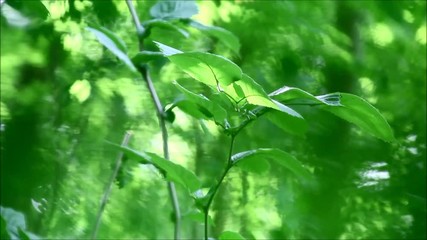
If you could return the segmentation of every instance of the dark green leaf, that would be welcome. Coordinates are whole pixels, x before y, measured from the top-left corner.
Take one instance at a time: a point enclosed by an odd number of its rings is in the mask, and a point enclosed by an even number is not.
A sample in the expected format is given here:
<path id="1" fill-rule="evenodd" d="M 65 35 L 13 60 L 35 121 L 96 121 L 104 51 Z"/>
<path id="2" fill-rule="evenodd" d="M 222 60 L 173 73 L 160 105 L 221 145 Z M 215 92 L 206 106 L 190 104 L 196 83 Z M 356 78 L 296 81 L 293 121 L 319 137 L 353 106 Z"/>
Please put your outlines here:
<path id="1" fill-rule="evenodd" d="M 178 27 L 170 22 L 160 19 L 153 19 L 143 23 L 143 26 L 148 29 L 151 28 L 156 27 L 171 30 L 175 31 L 179 33 L 186 38 L 189 37 L 189 33 L 181 28 Z"/>
<path id="2" fill-rule="evenodd" d="M 385 141 L 393 141 L 394 139 L 393 133 L 391 128 L 387 122 L 377 109 L 371 105 L 365 100 L 355 95 L 345 93 L 341 93 L 341 106 L 325 106 L 321 108 L 332 113 L 339 117 L 344 119 L 354 124 L 359 127 L 363 130 Z"/>
<path id="3" fill-rule="evenodd" d="M 150 10 L 150 15 L 155 18 L 181 18 L 183 19 L 190 18 L 194 15 L 198 13 L 198 9 L 197 4 L 193 1 L 175 1 L 159 0 Z"/>
<path id="4" fill-rule="evenodd" d="M 198 190 L 201 186 L 200 180 L 196 177 L 194 173 L 180 165 L 176 164 L 157 155 L 153 153 L 147 152 L 138 152 L 130 148 L 124 146 L 114 145 L 119 148 L 130 158 L 138 161 L 143 164 L 151 163 L 160 170 L 164 172 L 167 179 L 176 183 L 180 184 L 185 187 L 191 192 Z"/>
<path id="5" fill-rule="evenodd" d="M 240 48 L 240 43 L 238 38 L 231 32 L 225 29 L 219 27 L 211 26 L 207 26 L 195 21 L 191 21 L 190 25 L 193 27 L 198 29 L 204 33 L 208 35 L 216 38 L 235 53 L 235 54 L 239 54 Z"/>
<path id="6" fill-rule="evenodd" d="M 180 53 L 180 51 L 160 43 L 156 42 L 156 43 L 163 53 L 175 64 L 185 72 L 195 79 L 208 85 L 216 88 L 218 83 L 221 87 L 225 87 L 236 81 L 240 80 L 242 77 L 242 71 L 236 64 L 226 58 L 218 55 L 207 53 L 198 52 Z"/>
<path id="7" fill-rule="evenodd" d="M 165 117 L 166 121 L 171 122 L 169 123 L 173 123 L 176 117 L 175 113 L 171 110 L 173 109 L 168 109 L 170 110 L 165 111 Z"/>
<path id="8" fill-rule="evenodd" d="M 252 150 L 238 153 L 232 156 L 232 162 L 238 166 L 239 166 L 245 162 L 248 161 L 249 164 L 253 164 L 252 169 L 256 168 L 260 165 L 257 161 L 266 161 L 266 159 L 270 159 L 275 161 L 279 164 L 287 168 L 297 176 L 304 180 L 311 180 L 312 175 L 298 160 L 291 155 L 281 150 L 277 149 L 263 148 Z M 248 165 L 244 167 L 248 170 Z"/>
<path id="9" fill-rule="evenodd" d="M 98 26 L 93 25 L 90 27 L 85 28 L 93 33 L 94 33 L 97 38 L 99 42 L 112 52 L 112 53 L 126 64 L 132 71 L 136 71 L 136 69 L 129 57 L 127 56 L 126 51 L 126 46 L 123 40 L 107 29 L 99 26 Z"/>
<path id="10" fill-rule="evenodd" d="M 142 51 L 138 53 L 132 58 L 132 59 L 133 64 L 136 65 L 145 64 L 153 60 L 155 60 L 160 59 L 164 57 L 163 53 L 159 52 L 146 51 Z"/>
<path id="11" fill-rule="evenodd" d="M 301 136 L 304 135 L 308 128 L 308 125 L 306 121 L 302 118 L 293 116 L 289 114 L 284 114 L 280 112 L 276 111 L 270 111 L 265 114 L 268 120 L 283 130 L 289 133 Z"/>
<path id="12" fill-rule="evenodd" d="M 237 232 L 228 231 L 224 231 L 224 233 L 223 231 L 219 237 L 219 240 L 244 240 L 246 239 Z"/>

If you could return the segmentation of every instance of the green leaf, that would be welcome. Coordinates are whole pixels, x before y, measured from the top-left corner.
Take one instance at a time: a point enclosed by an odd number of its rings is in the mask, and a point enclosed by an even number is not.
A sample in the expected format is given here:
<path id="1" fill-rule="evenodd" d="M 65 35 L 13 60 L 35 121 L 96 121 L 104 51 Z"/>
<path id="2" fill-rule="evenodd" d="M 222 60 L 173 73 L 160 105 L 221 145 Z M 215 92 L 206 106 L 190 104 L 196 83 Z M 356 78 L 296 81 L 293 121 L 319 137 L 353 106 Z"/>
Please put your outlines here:
<path id="1" fill-rule="evenodd" d="M 232 50 L 235 54 L 239 54 L 240 48 L 240 43 L 238 38 L 231 32 L 225 29 L 219 27 L 213 26 L 207 26 L 195 21 L 191 21 L 190 24 L 194 28 L 198 29 L 207 35 L 211 36 L 216 38 L 221 42 L 227 47 Z"/>
<path id="2" fill-rule="evenodd" d="M 189 33 L 181 28 L 178 27 L 170 22 L 160 19 L 153 19 L 143 23 L 143 26 L 147 29 L 151 28 L 156 27 L 164 29 L 171 30 L 175 31 L 179 33 L 186 38 L 190 37 L 189 36 Z"/>
<path id="3" fill-rule="evenodd" d="M 280 112 L 276 111 L 270 111 L 265 114 L 265 115 L 269 121 L 270 121 L 277 126 L 286 132 L 290 133 L 295 135 L 302 136 L 307 132 L 308 126 L 307 122 L 302 118 L 293 116 L 293 115 L 288 114 L 284 114 Z"/>
<path id="4" fill-rule="evenodd" d="M 199 119 L 207 119 L 211 120 L 213 119 L 218 123 L 223 123 L 227 116 L 227 112 L 220 106 L 215 102 L 210 101 L 209 99 L 201 94 L 197 94 L 190 91 L 186 89 L 176 82 L 174 82 L 178 89 L 184 94 L 184 99 L 188 101 L 182 101 L 182 100 L 175 102 L 175 105 L 185 112 Z M 190 103 L 186 102 L 189 101 Z"/>
<path id="5" fill-rule="evenodd" d="M 236 64 L 226 58 L 218 55 L 207 53 L 197 52 L 179 53 L 180 51 L 160 43 L 155 42 L 168 59 L 193 78 L 208 85 L 216 88 L 218 83 L 221 87 L 225 87 L 236 81 L 240 80 L 242 77 L 242 71 Z"/>
<path id="6" fill-rule="evenodd" d="M 276 100 L 286 104 L 289 103 L 301 105 L 323 105 L 336 106 L 340 106 L 340 94 L 336 93 L 328 94 L 320 96 L 315 96 L 301 89 L 297 88 L 289 87 L 285 86 L 268 95 Z"/>
<path id="7" fill-rule="evenodd" d="M 298 177 L 304 180 L 311 180 L 312 176 L 310 172 L 293 156 L 281 150 L 277 149 L 263 148 L 252 150 L 238 153 L 232 156 L 232 161 L 234 165 L 240 166 L 246 162 L 246 166 L 244 166 L 245 171 L 249 167 L 253 169 L 261 165 L 259 162 L 269 159 L 276 161 L 280 165 L 285 167 L 295 174 Z M 253 166 L 247 166 L 251 164 Z"/>
<path id="8" fill-rule="evenodd" d="M 160 52 L 146 51 L 145 50 L 136 54 L 132 59 L 132 61 L 134 65 L 138 65 L 145 64 L 151 61 L 163 58 L 164 56 L 164 54 Z"/>
<path id="9" fill-rule="evenodd" d="M 229 231 L 224 231 L 224 233 L 223 231 L 219 237 L 219 240 L 245 240 L 245 238 L 237 232 Z"/>
<path id="10" fill-rule="evenodd" d="M 194 15 L 198 13 L 198 9 L 197 4 L 193 1 L 177 1 L 159 0 L 150 10 L 150 15 L 155 18 L 176 18 L 183 19 L 190 18 Z"/>
<path id="11" fill-rule="evenodd" d="M 328 106 L 322 107 L 322 109 L 332 113 L 339 117 L 344 119 L 354 124 L 359 127 L 363 130 L 371 134 L 376 137 L 388 142 L 396 140 L 395 139 L 391 128 L 387 122 L 377 109 L 370 104 L 365 100 L 355 95 L 350 94 L 346 93 L 341 93 L 341 106 Z"/>
<path id="12" fill-rule="evenodd" d="M 275 109 L 280 111 L 280 109 L 270 98 L 265 92 L 263 88 L 250 77 L 244 73 L 241 79 L 232 83 L 232 84 L 225 89 L 225 92 L 230 96 L 236 101 L 240 101 L 242 99 L 246 99 L 247 102 L 254 105 L 263 106 Z"/>
<path id="13" fill-rule="evenodd" d="M 165 174 L 166 179 L 174 182 L 180 184 L 185 187 L 191 192 L 198 190 L 201 186 L 200 180 L 197 177 L 193 172 L 181 166 L 163 158 L 153 153 L 147 152 L 138 152 L 130 148 L 125 146 L 121 146 L 114 144 L 113 145 L 119 148 L 125 154 L 130 158 L 138 161 L 143 164 L 147 164 L 148 163 L 152 164 L 162 172 Z"/>
<path id="14" fill-rule="evenodd" d="M 203 212 L 196 210 L 194 210 L 188 213 L 183 215 L 183 217 L 190 219 L 196 222 L 203 223 L 204 223 L 204 213 L 201 213 Z M 212 217 L 208 216 L 208 224 L 212 226 L 214 223 L 212 219 Z"/>
<path id="15" fill-rule="evenodd" d="M 127 56 L 126 51 L 126 46 L 123 40 L 121 39 L 112 32 L 107 29 L 103 27 L 92 25 L 91 27 L 87 27 L 86 29 L 93 33 L 97 38 L 99 42 L 112 52 L 112 53 L 126 64 L 132 71 L 136 71 L 136 69 L 129 57 Z"/>
<path id="16" fill-rule="evenodd" d="M 179 50 L 163 44 L 159 42 L 155 41 L 153 41 L 158 47 L 160 49 L 164 56 L 168 57 L 176 54 L 183 53 L 183 52 Z"/>

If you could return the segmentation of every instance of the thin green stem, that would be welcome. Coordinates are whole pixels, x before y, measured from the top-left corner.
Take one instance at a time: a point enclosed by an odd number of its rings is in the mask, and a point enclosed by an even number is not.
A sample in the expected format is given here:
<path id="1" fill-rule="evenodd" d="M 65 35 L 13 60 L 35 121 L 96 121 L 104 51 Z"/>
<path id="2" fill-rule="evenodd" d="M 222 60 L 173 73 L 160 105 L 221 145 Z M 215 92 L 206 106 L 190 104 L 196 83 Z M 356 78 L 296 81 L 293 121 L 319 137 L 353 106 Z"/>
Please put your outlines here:
<path id="1" fill-rule="evenodd" d="M 209 226 L 208 225 L 209 213 L 210 207 L 217 192 L 222 183 L 225 178 L 225 177 L 233 165 L 232 162 L 232 154 L 236 135 L 232 135 L 231 138 L 230 146 L 228 155 L 227 164 L 225 169 L 223 173 L 220 177 L 216 185 L 212 187 L 208 193 L 209 198 L 206 205 L 204 207 L 204 226 L 205 240 L 208 240 L 208 230 Z"/>
<path id="2" fill-rule="evenodd" d="M 148 70 L 146 66 L 136 66 L 142 77 L 146 83 L 148 89 L 153 102 L 155 106 L 158 119 L 162 134 L 163 146 L 163 154 L 165 159 L 169 160 L 168 136 L 168 132 L 166 126 L 164 109 L 152 81 Z M 176 240 L 180 238 L 180 232 L 181 216 L 178 198 L 175 186 L 173 182 L 167 182 L 168 189 L 172 204 L 174 215 L 174 239 Z M 139 42 L 139 50 L 142 51 L 143 49 L 144 32 L 145 30 L 140 22 L 134 6 L 131 0 L 126 0 L 126 2 L 135 25 Z"/>
<path id="3" fill-rule="evenodd" d="M 120 152 L 117 158 L 116 162 L 115 167 L 109 181 L 106 186 L 104 193 L 104 194 L 101 200 L 101 204 L 99 209 L 98 212 L 94 229 L 91 237 L 92 239 L 96 239 L 102 216 L 109 197 L 111 193 L 112 188 L 114 181 L 116 178 L 120 168 L 122 164 L 123 154 L 123 152 Z M 127 146 L 128 143 L 132 134 L 132 133 L 128 131 L 123 138 L 121 146 Z"/>

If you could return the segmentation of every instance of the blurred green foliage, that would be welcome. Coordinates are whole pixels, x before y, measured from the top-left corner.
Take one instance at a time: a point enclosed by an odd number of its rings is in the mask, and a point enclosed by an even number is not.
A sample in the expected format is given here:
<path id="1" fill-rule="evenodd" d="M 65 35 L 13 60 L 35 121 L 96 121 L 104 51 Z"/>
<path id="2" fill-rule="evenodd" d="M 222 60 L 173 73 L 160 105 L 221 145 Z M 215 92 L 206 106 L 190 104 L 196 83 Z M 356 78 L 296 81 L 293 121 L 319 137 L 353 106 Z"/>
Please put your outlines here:
<path id="1" fill-rule="evenodd" d="M 316 185 L 303 185 L 272 161 L 270 170 L 254 174 L 233 169 L 213 202 L 212 235 L 217 237 L 226 230 L 236 231 L 246 238 L 273 239 L 426 239 L 426 1 L 198 1 L 198 14 L 192 18 L 205 25 L 191 28 L 183 24 L 180 31 L 167 27 L 153 27 L 144 49 L 157 50 L 152 41 L 158 41 L 185 51 L 206 51 L 229 57 L 269 92 L 284 86 L 298 87 L 317 95 L 338 91 L 353 93 L 363 97 L 380 110 L 393 128 L 396 141 L 390 144 L 368 135 L 344 121 L 311 107 L 295 107 L 310 122 L 305 137 L 290 135 L 263 119 L 245 129 L 236 140 L 236 151 L 266 147 L 283 149 L 295 156 L 311 170 L 316 180 Z M 26 231 L 48 238 L 88 238 L 93 229 L 102 194 L 119 151 L 105 141 L 120 143 L 126 129 L 134 132 L 130 147 L 144 151 L 161 153 L 161 137 L 153 105 L 143 81 L 114 55 L 99 44 L 94 35 L 85 28 L 92 24 L 104 26 L 122 38 L 131 56 L 138 52 L 137 37 L 125 2 L 117 0 L 53 0 L 37 1 L 7 0 L 1 7 L 1 187 L 2 232 L 4 228 L 3 209 L 12 209 L 25 215 Z M 127 161 L 122 172 L 127 180 L 115 186 L 106 208 L 99 234 L 100 238 L 168 239 L 173 235 L 172 210 L 166 187 L 161 175 L 152 168 Z M 170 125 L 170 150 L 173 161 L 194 171 L 200 178 L 204 187 L 210 186 L 221 171 L 227 152 L 223 142 L 229 141 L 211 121 L 195 121 L 175 108 L 175 120 Z M 179 79 L 183 87 L 198 92 L 207 91 L 203 85 L 185 81 L 189 77 L 163 59 L 156 59 L 152 74 L 161 99 L 165 105 L 172 103 L 179 91 L 171 82 Z M 183 216 L 183 238 L 200 239 L 204 230 L 197 213 L 193 209 L 193 199 L 182 193 L 179 197 Z M 155 1 L 136 1 L 136 7 L 141 20 L 148 20 Z M 208 27 L 212 25 L 226 29 L 238 37 L 239 45 L 228 32 Z M 196 10 L 183 4 L 183 14 L 188 15 Z M 186 192 L 178 186 L 179 193 Z"/>

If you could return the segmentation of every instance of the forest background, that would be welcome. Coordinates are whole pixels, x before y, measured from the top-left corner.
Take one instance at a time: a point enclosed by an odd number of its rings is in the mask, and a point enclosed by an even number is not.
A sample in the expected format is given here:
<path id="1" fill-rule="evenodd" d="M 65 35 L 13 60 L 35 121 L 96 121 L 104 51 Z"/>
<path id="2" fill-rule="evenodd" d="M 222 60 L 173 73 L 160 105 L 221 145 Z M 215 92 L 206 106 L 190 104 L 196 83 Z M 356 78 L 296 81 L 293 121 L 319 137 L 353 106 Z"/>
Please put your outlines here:
<path id="1" fill-rule="evenodd" d="M 253 174 L 234 168 L 226 178 L 212 205 L 212 236 L 217 237 L 225 230 L 237 231 L 245 238 L 268 239 L 426 239 L 426 1 L 223 1 L 190 1 L 190 10 L 184 7 L 181 13 L 205 25 L 205 29 L 186 26 L 153 28 L 147 44 L 157 41 L 184 51 L 199 51 L 219 54 L 232 60 L 268 92 L 284 86 L 298 87 L 316 95 L 334 92 L 356 93 L 381 111 L 393 130 L 396 141 L 384 142 L 364 132 L 345 121 L 312 107 L 295 107 L 309 122 L 308 132 L 303 137 L 290 134 L 263 118 L 244 129 L 235 145 L 238 151 L 263 147 L 273 147 L 285 150 L 300 160 L 313 173 L 316 185 L 304 185 L 287 171 L 272 164 L 269 170 Z M 87 25 L 99 24 L 117 34 L 128 47 L 128 52 L 135 54 L 139 51 L 134 26 L 125 1 L 65 0 L 28 1 L 8 0 L 1 3 L 1 180 L 2 234 L 51 238 L 88 238 L 93 231 L 101 201 L 119 151 L 105 141 L 120 144 L 126 131 L 133 130 L 129 145 L 141 151 L 162 152 L 162 141 L 155 110 L 144 82 L 113 54 L 100 44 Z M 149 166 L 127 161 L 116 180 L 104 212 L 98 238 L 131 239 L 170 239 L 173 235 L 172 209 L 165 182 L 159 172 Z M 228 139 L 212 121 L 197 120 L 174 108 L 175 121 L 168 124 L 171 160 L 196 172 L 204 186 L 211 184 L 222 169 L 228 150 L 223 144 Z M 165 105 L 173 102 L 179 91 L 171 82 L 190 77 L 163 58 L 152 77 L 160 98 Z M 194 201 L 177 185 L 182 217 L 182 238 L 201 239 L 204 230 L 199 215 L 194 209 Z M 151 19 L 156 1 L 134 1 L 141 22 Z M 200 83 L 186 86 L 197 92 L 206 91 Z"/>

